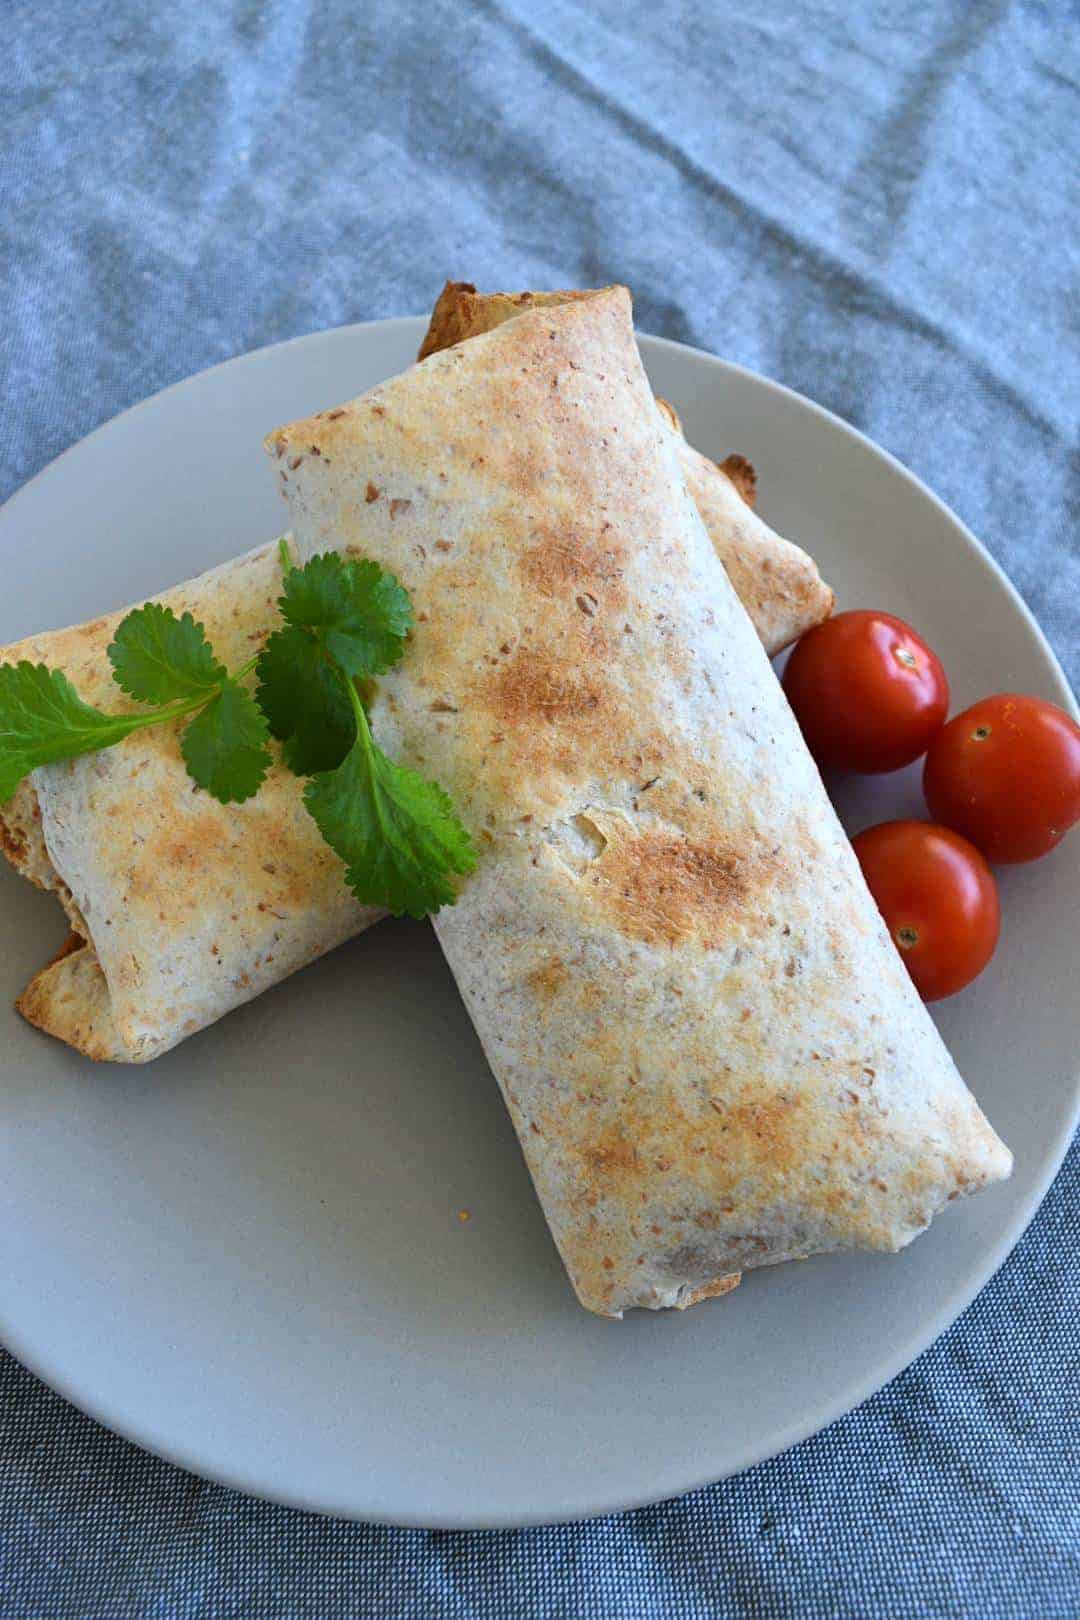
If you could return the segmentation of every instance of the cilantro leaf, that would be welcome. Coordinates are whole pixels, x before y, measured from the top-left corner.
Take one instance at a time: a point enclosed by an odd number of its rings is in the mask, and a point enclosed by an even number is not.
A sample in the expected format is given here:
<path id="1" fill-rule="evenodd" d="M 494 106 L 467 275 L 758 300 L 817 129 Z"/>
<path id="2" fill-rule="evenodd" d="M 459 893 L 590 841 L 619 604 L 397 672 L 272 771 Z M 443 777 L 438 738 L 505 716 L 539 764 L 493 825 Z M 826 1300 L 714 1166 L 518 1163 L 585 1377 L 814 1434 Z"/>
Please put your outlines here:
<path id="1" fill-rule="evenodd" d="M 355 677 L 376 674 L 401 657 L 404 639 L 412 620 L 408 595 L 393 576 L 386 573 L 373 561 L 347 560 L 333 553 L 313 557 L 303 568 L 286 567 L 280 606 L 287 625 L 271 637 L 259 657 L 257 699 L 275 737 L 283 742 L 286 761 L 294 772 L 303 775 L 332 770 L 342 763 L 357 733 L 347 684 Z"/>
<path id="2" fill-rule="evenodd" d="M 141 715 L 107 715 L 85 703 L 62 673 L 24 660 L 16 665 L 0 665 L 0 803 L 9 800 L 23 778 L 38 766 L 96 751 L 120 741 L 146 722 Z"/>
<path id="3" fill-rule="evenodd" d="M 355 744 L 337 769 L 314 776 L 305 789 L 304 801 L 324 838 L 345 863 L 347 882 L 358 901 L 421 919 L 457 898 L 448 875 L 470 873 L 476 866 L 476 855 L 467 831 L 456 818 L 452 803 L 442 788 L 409 769 L 391 762 L 375 743 L 358 697 L 353 696 L 358 728 Z"/>
<path id="4" fill-rule="evenodd" d="M 119 625 L 108 653 L 115 679 L 123 691 L 139 701 L 160 704 L 211 694 L 227 677 L 226 669 L 215 657 L 202 625 L 195 622 L 189 612 L 178 619 L 171 608 L 152 602 L 130 612 Z"/>
<path id="5" fill-rule="evenodd" d="M 347 560 L 333 553 L 313 556 L 302 568 L 291 568 L 285 575 L 280 607 L 287 624 L 312 632 L 347 677 L 374 676 L 386 670 L 402 656 L 404 639 L 413 622 L 409 595 L 396 579 L 371 560 Z"/>
<path id="6" fill-rule="evenodd" d="M 344 676 L 329 659 L 319 640 L 309 632 L 290 625 L 273 633 L 259 657 L 257 665 L 259 684 L 255 695 L 273 736 L 282 742 L 285 761 L 296 775 L 308 775 L 336 768 L 342 761 L 355 740 L 356 726 Z"/>
<path id="7" fill-rule="evenodd" d="M 222 803 L 241 802 L 254 795 L 262 783 L 272 761 L 268 747 L 269 735 L 268 727 L 251 694 L 234 679 L 227 678 L 218 692 L 193 719 L 183 734 L 181 749 L 187 769 L 194 781 Z"/>

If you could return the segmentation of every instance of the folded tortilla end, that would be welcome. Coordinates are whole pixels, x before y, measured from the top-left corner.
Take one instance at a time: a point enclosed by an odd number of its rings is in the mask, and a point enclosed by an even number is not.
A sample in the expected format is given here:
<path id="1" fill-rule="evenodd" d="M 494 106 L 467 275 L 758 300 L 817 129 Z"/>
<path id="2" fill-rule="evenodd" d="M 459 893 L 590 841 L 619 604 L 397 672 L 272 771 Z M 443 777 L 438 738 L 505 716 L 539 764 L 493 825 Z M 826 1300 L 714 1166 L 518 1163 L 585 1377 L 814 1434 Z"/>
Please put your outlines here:
<path id="1" fill-rule="evenodd" d="M 464 330 L 457 331 L 460 319 L 459 312 L 466 303 L 477 294 L 476 286 L 469 282 L 456 282 L 448 279 L 439 295 L 431 315 L 429 326 L 417 356 L 417 361 L 422 361 L 431 354 L 454 344 L 467 334 Z"/>
<path id="2" fill-rule="evenodd" d="M 661 414 L 674 432 L 684 437 L 683 429 L 680 417 L 671 402 L 659 396 L 656 396 L 656 405 Z"/>
<path id="3" fill-rule="evenodd" d="M 720 1297 L 729 1293 L 739 1286 L 742 1279 L 741 1272 L 719 1276 L 712 1281 L 689 1291 L 676 1301 L 676 1309 L 684 1310 L 708 1299 Z"/>
<path id="4" fill-rule="evenodd" d="M 71 930 L 64 942 L 47 964 L 47 968 L 56 965 L 81 950 L 87 948 L 88 941 L 76 931 Z"/>
<path id="5" fill-rule="evenodd" d="M 56 955 L 32 980 L 15 1004 L 17 1010 L 30 1025 L 67 1043 L 93 1061 L 138 1062 L 156 1054 L 156 1049 L 141 1055 L 126 1048 L 115 1025 L 107 983 L 94 949 L 80 936 L 72 932 Z"/>
<path id="6" fill-rule="evenodd" d="M 553 308 L 595 296 L 592 290 L 578 289 L 545 292 L 527 291 L 515 293 L 478 294 L 475 284 L 448 280 L 434 306 L 428 329 L 417 355 L 418 362 L 437 352 L 494 329 L 515 316 L 535 308 Z"/>
<path id="7" fill-rule="evenodd" d="M 580 1304 L 592 1313 L 609 1319 L 622 1320 L 627 1309 L 645 1309 L 657 1311 L 669 1309 L 685 1310 L 708 1299 L 722 1297 L 737 1288 L 742 1280 L 742 1272 L 723 1273 L 699 1285 L 689 1281 L 675 1283 L 657 1276 L 653 1282 L 644 1281 L 627 1287 L 611 1274 L 597 1275 L 587 1266 L 573 1275 L 575 1292 Z"/>
<path id="8" fill-rule="evenodd" d="M 671 433 L 686 485 L 719 556 L 770 657 L 829 616 L 834 604 L 833 592 L 821 579 L 815 561 L 798 546 L 775 533 L 754 512 L 757 479 L 753 465 L 742 455 L 730 455 L 718 463 L 695 449 L 684 436 L 679 416 L 667 399 L 655 398 L 657 412 Z M 418 358 L 423 361 L 443 349 L 455 347 L 539 309 L 550 313 L 598 295 L 585 290 L 479 294 L 472 283 L 447 281 L 437 301 Z M 277 455 L 284 454 L 284 441 L 277 440 L 267 445 Z"/>
<path id="9" fill-rule="evenodd" d="M 720 470 L 734 486 L 746 504 L 751 507 L 755 506 L 757 489 L 757 476 L 755 466 L 744 456 L 733 452 L 718 464 Z"/>
<path id="10" fill-rule="evenodd" d="M 97 1060 L 142 1063 L 156 1057 L 377 919 L 376 910 L 359 906 L 343 881 L 342 867 L 302 807 L 303 780 L 276 764 L 252 801 L 226 806 L 193 791 L 175 728 L 163 727 L 131 737 L 110 750 L 35 770 L 0 809 L 0 855 L 61 903 L 80 942 L 40 972 L 19 999 L 18 1009 L 30 1023 Z M 242 663 L 274 628 L 282 567 L 280 541 L 258 547 L 154 598 L 179 616 L 190 612 L 228 665 Z M 27 660 L 60 670 L 87 702 L 109 707 L 116 690 L 106 652 L 126 609 L 84 623 L 31 636 L 0 650 L 0 666 Z"/>

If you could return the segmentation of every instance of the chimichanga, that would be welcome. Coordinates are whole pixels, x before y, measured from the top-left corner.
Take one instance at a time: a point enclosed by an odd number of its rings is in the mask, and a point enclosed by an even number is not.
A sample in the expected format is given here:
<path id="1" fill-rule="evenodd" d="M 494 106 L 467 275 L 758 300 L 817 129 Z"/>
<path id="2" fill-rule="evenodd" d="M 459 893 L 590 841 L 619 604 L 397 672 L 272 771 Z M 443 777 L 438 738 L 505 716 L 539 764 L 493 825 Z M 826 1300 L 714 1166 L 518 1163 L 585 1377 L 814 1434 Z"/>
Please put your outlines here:
<path id="1" fill-rule="evenodd" d="M 68 914 L 76 940 L 35 977 L 17 1004 L 29 1021 L 95 1059 L 141 1063 L 153 1058 L 375 921 L 381 913 L 358 905 L 346 888 L 339 859 L 325 845 L 302 803 L 302 781 L 275 764 L 255 798 L 226 806 L 194 788 L 180 753 L 178 725 L 142 730 L 114 748 L 36 770 L 0 810 L 0 842 L 12 863 L 38 886 L 55 892 Z M 164 594 L 159 600 L 203 623 L 218 655 L 232 668 L 246 661 L 276 625 L 282 572 L 276 543 L 248 553 Z M 123 611 L 71 629 L 45 633 L 0 650 L 0 662 L 38 661 L 63 671 L 86 701 L 115 711 L 127 703 L 112 679 L 107 650 Z"/>
<path id="2" fill-rule="evenodd" d="M 1012 1159 L 969 1094 L 889 939 L 773 672 L 687 493 L 672 438 L 660 422 L 637 351 L 626 290 L 615 288 L 555 308 L 540 308 L 430 359 L 350 403 L 276 431 L 267 439 L 302 558 L 330 548 L 361 553 L 394 570 L 412 594 L 418 627 L 402 662 L 380 680 L 370 717 L 383 747 L 443 783 L 482 851 L 479 868 L 434 923 L 513 1119 L 550 1226 L 582 1304 L 602 1314 L 689 1303 L 728 1286 L 733 1271 L 834 1248 L 900 1249 L 950 1200 L 1007 1176 Z"/>
<path id="3" fill-rule="evenodd" d="M 684 438 L 678 416 L 669 403 L 658 398 L 686 482 L 714 546 L 770 657 L 830 615 L 835 597 L 822 580 L 814 560 L 798 546 L 776 534 L 752 509 L 755 480 L 752 466 L 741 456 L 731 456 L 718 465 L 695 449 Z M 479 294 L 471 283 L 447 282 L 435 306 L 427 333 L 419 351 L 420 359 L 495 328 L 533 309 L 550 309 L 592 296 L 580 290 Z"/>

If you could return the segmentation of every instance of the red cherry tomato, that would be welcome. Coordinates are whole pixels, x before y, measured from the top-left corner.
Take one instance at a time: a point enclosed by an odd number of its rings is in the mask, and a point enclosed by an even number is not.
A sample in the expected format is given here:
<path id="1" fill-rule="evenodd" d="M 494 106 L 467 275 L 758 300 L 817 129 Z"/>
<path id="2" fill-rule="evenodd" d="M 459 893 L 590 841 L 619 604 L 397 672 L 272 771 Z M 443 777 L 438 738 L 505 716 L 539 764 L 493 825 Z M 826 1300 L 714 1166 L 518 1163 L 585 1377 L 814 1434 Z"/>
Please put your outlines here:
<path id="1" fill-rule="evenodd" d="M 949 702 L 948 683 L 939 659 L 919 636 L 900 619 L 874 610 L 843 611 L 805 634 L 794 649 L 783 675 L 783 686 L 816 762 L 822 767 L 874 773 L 896 770 L 921 756 L 945 720 Z"/>
<path id="2" fill-rule="evenodd" d="M 1064 711 L 1041 699 L 1012 693 L 985 698 L 951 720 L 932 742 L 923 771 L 924 792 L 931 814 L 975 843 L 992 863 L 1016 863 L 1034 860 L 1054 848 L 1080 816 L 1080 728 Z"/>
<path id="3" fill-rule="evenodd" d="M 1000 912 L 997 884 L 983 856 L 973 845 L 948 828 L 918 821 L 893 821 L 865 829 L 852 843 L 867 883 L 918 991 L 926 1002 L 954 994 L 974 979 L 990 961 L 999 938 Z"/>

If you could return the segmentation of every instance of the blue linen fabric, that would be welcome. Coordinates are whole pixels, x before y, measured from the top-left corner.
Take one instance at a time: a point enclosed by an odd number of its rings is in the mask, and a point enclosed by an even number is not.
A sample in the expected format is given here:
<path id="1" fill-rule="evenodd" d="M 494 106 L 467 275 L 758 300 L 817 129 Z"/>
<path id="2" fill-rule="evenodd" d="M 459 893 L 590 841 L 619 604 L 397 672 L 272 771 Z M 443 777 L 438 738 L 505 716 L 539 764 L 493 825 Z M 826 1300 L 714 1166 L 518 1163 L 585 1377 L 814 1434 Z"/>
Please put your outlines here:
<path id="1" fill-rule="evenodd" d="M 838 0 L 523 5 L 522 0 L 97 0 L 9 0 L 3 16 L 1 497 L 106 418 L 177 379 L 255 346 L 351 320 L 425 311 L 447 273 L 493 288 L 629 282 L 642 328 L 705 347 L 790 384 L 857 424 L 935 488 L 990 546 L 1033 607 L 1075 684 L 1080 668 L 1076 334 L 1080 143 L 1080 33 L 1073 5 L 952 0 L 917 7 Z M 938 1344 L 864 1407 L 778 1460 L 676 1502 L 579 1526 L 496 1534 L 406 1532 L 316 1519 L 202 1482 L 106 1433 L 0 1352 L 0 1616 L 66 1620 L 389 1617 L 908 1616 L 1049 1620 L 1080 1615 L 1077 1358 L 1080 1157 L 1075 1148 L 1031 1230 L 994 1281 Z"/>

